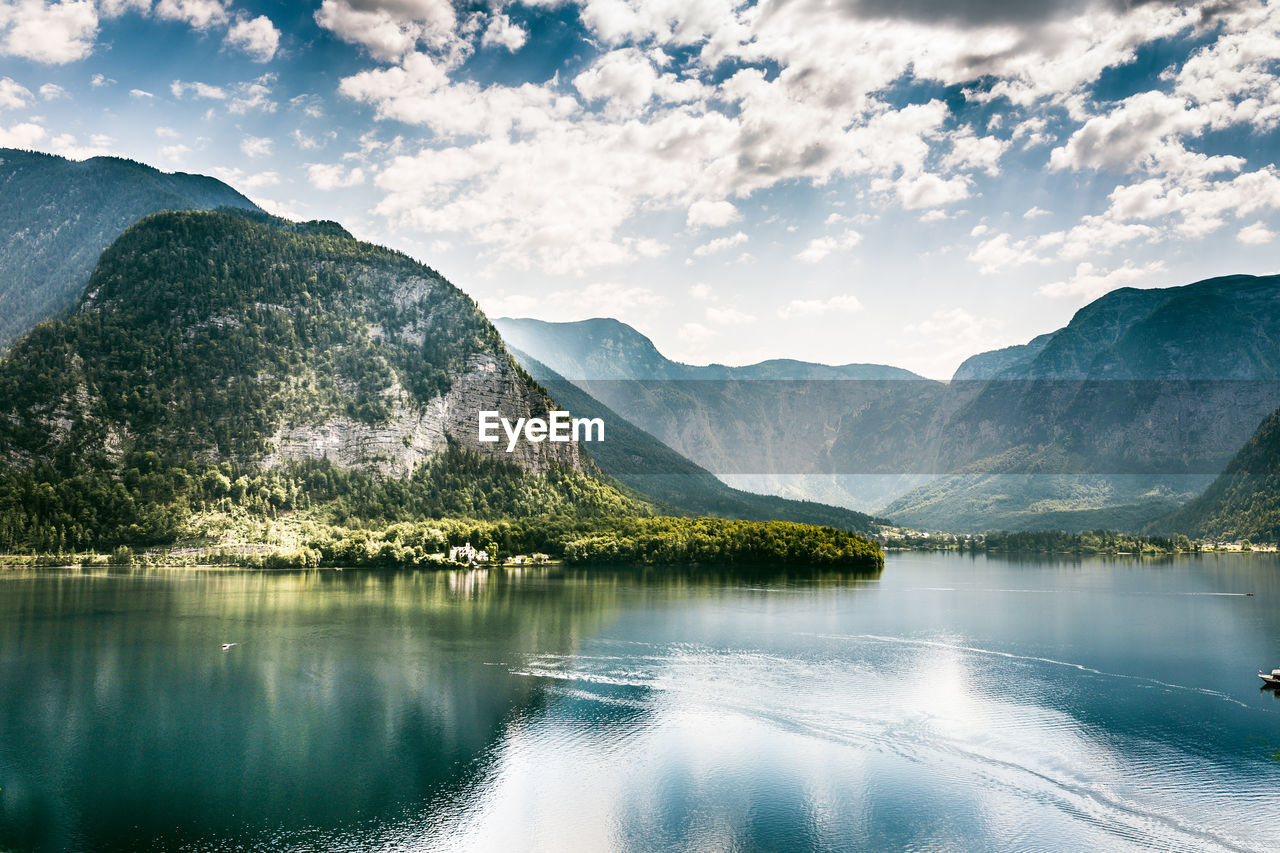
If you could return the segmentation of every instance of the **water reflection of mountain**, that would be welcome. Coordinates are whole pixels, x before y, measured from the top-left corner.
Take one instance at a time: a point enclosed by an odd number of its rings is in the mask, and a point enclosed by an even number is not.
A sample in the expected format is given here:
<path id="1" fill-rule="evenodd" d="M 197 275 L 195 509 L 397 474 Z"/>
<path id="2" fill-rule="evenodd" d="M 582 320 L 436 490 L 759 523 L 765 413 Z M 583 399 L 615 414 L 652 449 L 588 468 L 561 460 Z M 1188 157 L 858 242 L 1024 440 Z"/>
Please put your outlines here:
<path id="1" fill-rule="evenodd" d="M 0 769 L 0 848 L 68 849 L 89 838 L 94 849 L 134 849 L 161 838 L 166 846 L 280 827 L 334 827 L 393 817 L 466 787 L 482 757 L 516 719 L 535 713 L 543 699 L 543 680 L 513 675 L 511 665 L 535 653 L 567 655 L 619 614 L 618 591 L 673 598 L 725 593 L 724 577 L 665 571 L 592 573 L 540 569 L 520 572 L 318 572 L 284 573 L 135 571 L 8 573 L 0 594 Z M 805 575 L 814 584 L 842 583 L 843 574 Z M 778 582 L 781 577 L 762 571 L 751 582 Z"/>

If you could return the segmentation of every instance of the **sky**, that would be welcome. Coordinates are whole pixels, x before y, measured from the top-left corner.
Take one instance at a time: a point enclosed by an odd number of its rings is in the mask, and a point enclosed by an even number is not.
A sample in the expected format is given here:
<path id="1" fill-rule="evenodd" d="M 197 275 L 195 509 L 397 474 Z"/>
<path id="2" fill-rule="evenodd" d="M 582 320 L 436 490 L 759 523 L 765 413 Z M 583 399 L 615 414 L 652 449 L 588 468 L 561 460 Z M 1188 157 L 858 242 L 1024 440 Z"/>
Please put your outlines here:
<path id="1" fill-rule="evenodd" d="M 294 3 L 217 0 L 0 0 L 0 144 L 84 158 L 106 153 L 223 179 L 273 213 L 297 219 L 335 219 L 362 238 L 400 249 L 434 268 L 475 298 L 489 316 L 530 316 L 553 321 L 613 316 L 649 335 L 666 356 L 687 362 L 741 364 L 779 356 L 830 363 L 883 362 L 945 379 L 967 355 L 1024 341 L 1066 324 L 1075 310 L 1115 287 L 1170 287 L 1225 273 L 1276 273 L 1280 206 L 1280 5 L 1255 2 L 904 0 L 541 0 L 452 3 L 447 0 L 308 0 Z"/>

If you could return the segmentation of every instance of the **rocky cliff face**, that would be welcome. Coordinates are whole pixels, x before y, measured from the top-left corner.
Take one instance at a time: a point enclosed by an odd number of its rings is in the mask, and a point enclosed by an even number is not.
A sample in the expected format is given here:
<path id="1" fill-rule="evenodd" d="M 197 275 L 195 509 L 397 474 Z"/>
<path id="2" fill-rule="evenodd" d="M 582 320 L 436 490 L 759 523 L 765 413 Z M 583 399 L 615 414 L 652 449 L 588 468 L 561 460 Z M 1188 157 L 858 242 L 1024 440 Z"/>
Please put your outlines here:
<path id="1" fill-rule="evenodd" d="M 150 452 L 171 466 L 190 459 L 272 467 L 303 459 L 327 459 L 337 465 L 402 478 L 452 444 L 540 473 L 555 465 L 580 471 L 583 461 L 575 443 L 519 443 L 514 451 L 478 441 L 477 412 L 494 409 L 510 420 L 546 414 L 550 398 L 512 362 L 499 337 L 471 300 L 433 271 L 400 254 L 357 241 L 333 223 L 291 223 L 257 214 L 210 212 L 155 214 L 124 233 L 104 255 L 78 308 L 65 320 L 42 326 L 18 342 L 0 365 L 0 442 L 9 464 L 109 468 Z"/>
<path id="2" fill-rule="evenodd" d="M 511 453 L 506 452 L 506 437 L 497 445 L 478 442 L 478 411 L 499 411 L 511 420 L 545 412 L 545 401 L 512 368 L 507 360 L 487 353 L 471 358 L 463 374 L 455 377 L 448 392 L 417 407 L 400 386 L 388 389 L 389 417 L 373 425 L 341 414 L 320 422 L 282 425 L 268 441 L 271 448 L 261 461 L 265 467 L 278 467 L 290 461 L 326 459 L 344 468 L 363 470 L 402 479 L 411 475 L 418 465 L 443 452 L 449 443 L 494 456 L 533 473 L 546 473 L 551 462 L 580 471 L 583 461 L 576 444 L 531 444 L 521 440 Z"/>

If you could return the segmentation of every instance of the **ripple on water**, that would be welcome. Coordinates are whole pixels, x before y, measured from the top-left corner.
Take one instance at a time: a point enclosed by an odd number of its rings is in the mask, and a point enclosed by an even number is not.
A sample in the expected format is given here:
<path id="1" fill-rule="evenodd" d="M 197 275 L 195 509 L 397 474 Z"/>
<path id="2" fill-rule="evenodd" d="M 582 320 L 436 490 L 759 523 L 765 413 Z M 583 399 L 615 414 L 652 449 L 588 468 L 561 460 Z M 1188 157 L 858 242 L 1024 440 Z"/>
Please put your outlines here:
<path id="1" fill-rule="evenodd" d="M 1252 828 L 1258 807 L 1280 815 L 1276 771 L 1242 779 L 1238 766 L 1219 763 L 1170 743 L 1121 737 L 1056 707 L 1052 694 L 1067 684 L 1054 670 L 1118 682 L 1121 689 L 1181 692 L 1229 706 L 1249 707 L 1218 691 L 1099 670 L 1076 663 L 933 640 L 872 635 L 829 635 L 822 638 L 853 645 L 857 651 L 839 658 L 796 658 L 761 652 L 680 646 L 640 657 L 608 655 L 538 656 L 512 671 L 562 684 L 562 695 L 575 701 L 626 702 L 631 710 L 647 707 L 657 721 L 611 745 L 615 757 L 668 735 L 683 740 L 710 720 L 720 729 L 765 730 L 827 749 L 831 755 L 867 757 L 883 771 L 911 777 L 924 770 L 936 786 L 964 792 L 995 833 L 1027 850 L 1044 841 L 1043 832 L 1026 832 L 1018 827 L 1058 825 L 1063 842 L 1044 849 L 1071 849 L 1068 838 L 1142 849 L 1259 850 L 1271 847 Z M 688 761 L 734 763 L 732 756 L 702 754 L 695 748 Z M 545 748 L 556 749 L 557 739 L 549 737 Z"/>

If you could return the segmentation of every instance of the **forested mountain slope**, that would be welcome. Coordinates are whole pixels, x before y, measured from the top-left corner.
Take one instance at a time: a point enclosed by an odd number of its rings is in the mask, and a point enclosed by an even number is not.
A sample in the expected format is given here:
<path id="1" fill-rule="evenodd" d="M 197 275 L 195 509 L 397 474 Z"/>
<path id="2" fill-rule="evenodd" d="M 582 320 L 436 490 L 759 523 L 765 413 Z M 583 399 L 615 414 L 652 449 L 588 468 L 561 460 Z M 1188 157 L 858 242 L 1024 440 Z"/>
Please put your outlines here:
<path id="1" fill-rule="evenodd" d="M 258 209 L 248 198 L 216 179 L 200 175 L 162 172 L 137 162 L 111 157 L 96 157 L 79 162 L 49 154 L 0 148 L 0 351 L 38 322 L 66 311 L 78 300 L 102 251 L 129 226 L 148 214 L 166 210 L 212 209 L 222 206 Z"/>

